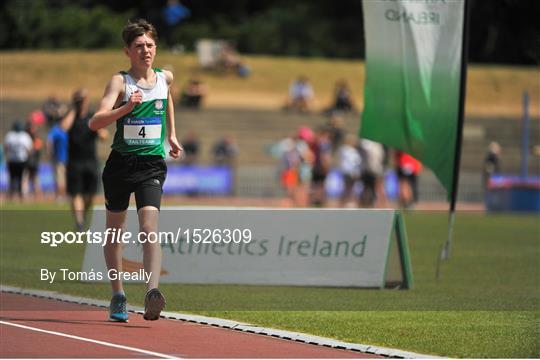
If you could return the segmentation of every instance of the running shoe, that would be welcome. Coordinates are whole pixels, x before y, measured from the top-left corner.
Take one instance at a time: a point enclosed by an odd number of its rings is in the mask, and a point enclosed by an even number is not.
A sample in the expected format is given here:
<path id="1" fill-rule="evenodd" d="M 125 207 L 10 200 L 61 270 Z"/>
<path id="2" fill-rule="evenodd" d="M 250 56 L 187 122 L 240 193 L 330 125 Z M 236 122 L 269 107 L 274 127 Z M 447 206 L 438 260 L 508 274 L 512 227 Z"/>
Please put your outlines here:
<path id="1" fill-rule="evenodd" d="M 143 316 L 145 320 L 158 320 L 160 316 L 161 311 L 164 309 L 166 302 L 165 298 L 161 292 L 156 288 L 155 288 L 148 291 L 145 298 L 145 311 Z"/>
<path id="2" fill-rule="evenodd" d="M 126 309 L 127 301 L 125 296 L 121 294 L 117 294 L 112 297 L 110 304 L 109 311 L 109 321 L 120 322 L 128 322 L 128 314 Z"/>

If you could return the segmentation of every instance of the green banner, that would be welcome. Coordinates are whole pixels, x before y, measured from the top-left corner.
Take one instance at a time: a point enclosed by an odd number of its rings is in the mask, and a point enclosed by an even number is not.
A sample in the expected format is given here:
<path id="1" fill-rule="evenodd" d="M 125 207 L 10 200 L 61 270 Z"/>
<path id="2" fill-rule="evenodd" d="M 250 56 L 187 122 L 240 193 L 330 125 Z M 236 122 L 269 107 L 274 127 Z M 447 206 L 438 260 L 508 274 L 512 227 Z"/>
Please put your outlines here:
<path id="1" fill-rule="evenodd" d="M 363 0 L 366 43 L 366 66 L 365 103 L 360 132 L 361 137 L 370 139 L 409 153 L 431 169 L 446 189 L 449 197 L 451 193 L 458 118 L 464 9 L 464 0 Z"/>

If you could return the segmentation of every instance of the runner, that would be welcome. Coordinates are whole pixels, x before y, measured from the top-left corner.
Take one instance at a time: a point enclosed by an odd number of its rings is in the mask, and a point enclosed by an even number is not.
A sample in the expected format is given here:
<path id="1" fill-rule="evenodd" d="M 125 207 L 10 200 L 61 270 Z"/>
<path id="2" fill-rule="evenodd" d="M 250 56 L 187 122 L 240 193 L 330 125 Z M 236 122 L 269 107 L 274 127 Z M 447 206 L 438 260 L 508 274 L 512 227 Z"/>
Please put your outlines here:
<path id="1" fill-rule="evenodd" d="M 79 89 L 73 95 L 72 104 L 72 108 L 61 121 L 61 128 L 68 133 L 68 158 L 66 171 L 67 189 L 70 198 L 72 212 L 75 219 L 76 229 L 83 232 L 88 223 L 88 216 L 93 204 L 93 199 L 97 190 L 98 174 L 98 163 L 96 151 L 96 139 L 105 140 L 108 136 L 108 131 L 103 128 L 96 131 L 89 130 L 88 123 L 93 114 L 89 110 L 89 99 L 87 89 Z"/>
<path id="2" fill-rule="evenodd" d="M 181 156 L 183 149 L 177 140 L 175 131 L 173 102 L 169 89 L 173 79 L 172 72 L 152 68 L 156 52 L 157 33 L 153 26 L 144 20 L 138 20 L 129 24 L 123 29 L 124 51 L 130 60 L 131 66 L 129 70 L 114 75 L 106 87 L 99 109 L 90 121 L 89 125 L 92 130 L 98 130 L 116 121 L 116 129 L 111 152 L 103 173 L 103 182 L 107 212 L 106 221 L 107 228 L 119 229 L 123 227 L 131 193 L 135 193 L 139 222 L 139 231 L 143 234 L 156 232 L 163 185 L 166 175 L 164 142 L 166 135 L 171 148 L 169 155 L 175 159 Z M 150 274 L 145 301 L 144 320 L 157 320 L 165 304 L 165 298 L 158 289 L 162 255 L 160 244 L 143 242 L 143 260 L 145 271 Z M 127 322 L 126 299 L 121 280 L 111 280 L 113 294 L 109 311 L 111 321 Z M 104 251 L 105 259 L 108 269 L 122 270 L 122 244 L 107 242 Z"/>

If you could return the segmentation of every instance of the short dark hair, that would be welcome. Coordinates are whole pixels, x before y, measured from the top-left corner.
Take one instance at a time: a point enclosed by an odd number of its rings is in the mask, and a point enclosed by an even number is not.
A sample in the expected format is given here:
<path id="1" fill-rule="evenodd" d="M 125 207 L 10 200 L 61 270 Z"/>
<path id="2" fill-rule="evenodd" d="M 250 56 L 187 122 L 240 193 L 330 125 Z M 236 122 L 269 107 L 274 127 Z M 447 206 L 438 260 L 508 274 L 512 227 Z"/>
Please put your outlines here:
<path id="1" fill-rule="evenodd" d="M 157 42 L 157 32 L 154 26 L 150 23 L 143 19 L 137 19 L 133 21 L 129 21 L 127 25 L 123 28 L 122 35 L 123 40 L 125 45 L 129 47 L 136 37 L 148 34 L 153 40 Z"/>

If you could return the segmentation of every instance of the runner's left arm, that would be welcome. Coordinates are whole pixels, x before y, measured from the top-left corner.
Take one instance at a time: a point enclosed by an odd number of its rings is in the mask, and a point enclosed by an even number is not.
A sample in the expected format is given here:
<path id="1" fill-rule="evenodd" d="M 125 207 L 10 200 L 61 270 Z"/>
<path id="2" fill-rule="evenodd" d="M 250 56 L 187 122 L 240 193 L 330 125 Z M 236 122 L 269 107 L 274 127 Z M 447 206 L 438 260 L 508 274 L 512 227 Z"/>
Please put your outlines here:
<path id="1" fill-rule="evenodd" d="M 181 158 L 183 151 L 183 147 L 179 143 L 176 136 L 175 124 L 174 111 L 174 100 L 169 89 L 168 95 L 166 121 L 168 137 L 169 144 L 171 148 L 169 155 L 175 159 Z M 172 73 L 168 71 L 164 71 L 169 87 L 170 87 L 173 81 L 173 77 Z"/>

